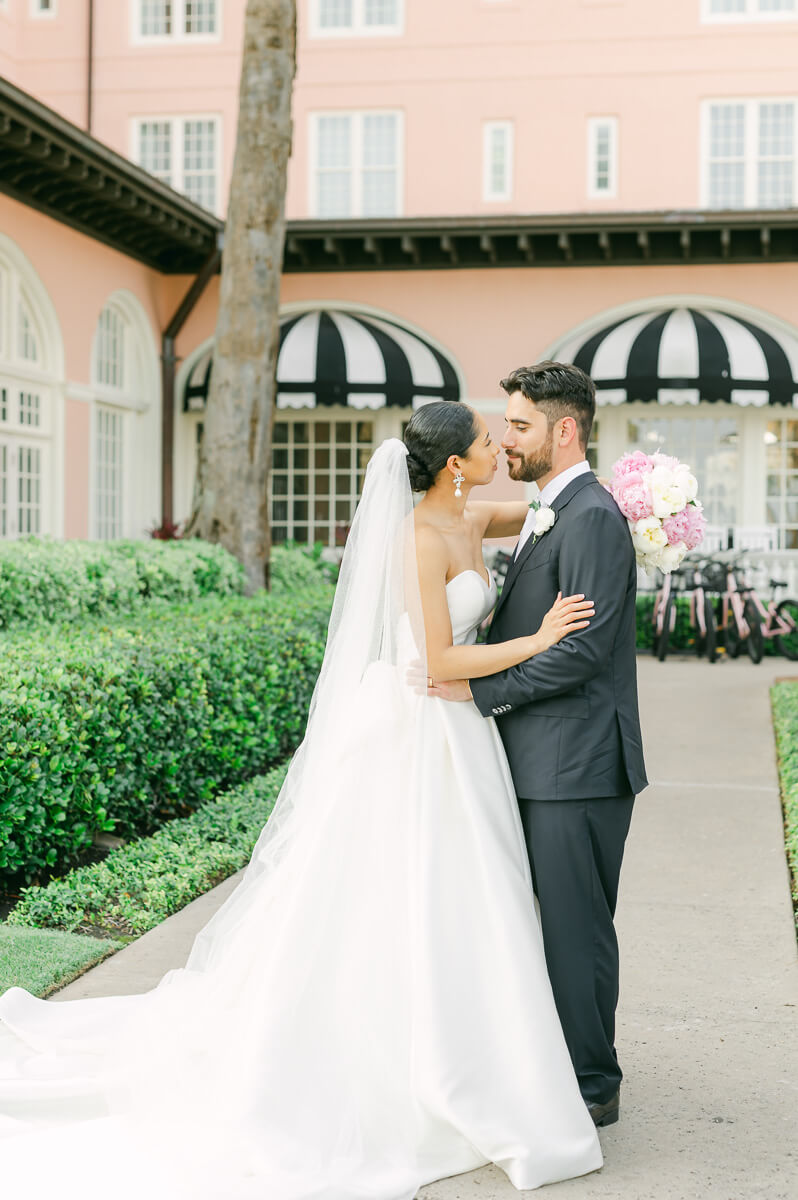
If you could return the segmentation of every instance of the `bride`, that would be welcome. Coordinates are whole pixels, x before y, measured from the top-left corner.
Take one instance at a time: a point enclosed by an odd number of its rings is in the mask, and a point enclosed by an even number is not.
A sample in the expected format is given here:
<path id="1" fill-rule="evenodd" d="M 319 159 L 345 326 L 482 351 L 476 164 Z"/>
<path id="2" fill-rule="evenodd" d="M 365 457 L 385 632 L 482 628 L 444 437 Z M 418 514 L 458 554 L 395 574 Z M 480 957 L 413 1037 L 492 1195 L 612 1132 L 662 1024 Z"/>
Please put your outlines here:
<path id="1" fill-rule="evenodd" d="M 491 481 L 499 452 L 480 417 L 463 404 L 438 402 L 415 412 L 403 442 L 387 440 L 373 456 L 346 549 L 306 735 L 239 887 L 197 938 L 188 962 L 145 995 L 47 1003 L 13 988 L 0 999 L 0 1175 L 6 1195 L 93 1200 L 108 1196 L 170 1200 L 409 1200 L 428 1182 L 496 1162 L 519 1190 L 594 1171 L 603 1163 L 595 1128 L 579 1092 L 550 989 L 514 791 L 497 730 L 471 703 L 449 704 L 412 685 L 414 663 L 436 680 L 487 675 L 523 661 L 585 625 L 592 608 L 581 596 L 558 600 L 535 635 L 496 645 L 475 645 L 477 630 L 496 602 L 496 590 L 482 560 L 481 539 L 519 532 L 526 505 L 470 501 L 471 488 Z M 411 489 L 425 493 L 414 510 Z"/>

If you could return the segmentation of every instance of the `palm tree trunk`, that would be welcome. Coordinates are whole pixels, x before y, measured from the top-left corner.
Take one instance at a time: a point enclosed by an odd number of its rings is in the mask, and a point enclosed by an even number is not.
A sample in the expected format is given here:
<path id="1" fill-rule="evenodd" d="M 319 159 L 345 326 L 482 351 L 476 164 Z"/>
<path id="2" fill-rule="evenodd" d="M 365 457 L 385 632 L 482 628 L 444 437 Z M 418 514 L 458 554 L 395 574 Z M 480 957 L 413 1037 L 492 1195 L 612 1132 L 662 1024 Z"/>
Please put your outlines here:
<path id="1" fill-rule="evenodd" d="M 279 346 L 278 310 L 285 229 L 284 211 L 287 164 L 291 146 L 291 95 L 296 63 L 296 0 L 247 0 L 237 138 L 226 225 L 212 373 L 199 460 L 193 512 L 185 532 L 225 546 L 244 564 L 250 593 L 268 585 L 270 534 L 267 494 L 277 351 Z"/>

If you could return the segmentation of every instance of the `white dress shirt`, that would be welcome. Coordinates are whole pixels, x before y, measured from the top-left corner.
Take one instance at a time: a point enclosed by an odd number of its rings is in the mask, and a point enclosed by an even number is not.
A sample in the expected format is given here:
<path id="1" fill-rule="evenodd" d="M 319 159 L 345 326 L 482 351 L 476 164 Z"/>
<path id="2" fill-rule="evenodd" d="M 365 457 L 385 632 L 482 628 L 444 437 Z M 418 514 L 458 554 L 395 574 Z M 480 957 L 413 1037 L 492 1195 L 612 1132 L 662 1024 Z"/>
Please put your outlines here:
<path id="1" fill-rule="evenodd" d="M 585 459 L 555 475 L 540 491 L 539 497 L 540 507 L 551 507 L 557 496 L 576 478 L 591 471 L 590 465 Z M 514 557 L 517 558 L 526 542 L 533 532 L 536 519 L 536 510 L 530 507 L 525 520 L 519 538 Z"/>

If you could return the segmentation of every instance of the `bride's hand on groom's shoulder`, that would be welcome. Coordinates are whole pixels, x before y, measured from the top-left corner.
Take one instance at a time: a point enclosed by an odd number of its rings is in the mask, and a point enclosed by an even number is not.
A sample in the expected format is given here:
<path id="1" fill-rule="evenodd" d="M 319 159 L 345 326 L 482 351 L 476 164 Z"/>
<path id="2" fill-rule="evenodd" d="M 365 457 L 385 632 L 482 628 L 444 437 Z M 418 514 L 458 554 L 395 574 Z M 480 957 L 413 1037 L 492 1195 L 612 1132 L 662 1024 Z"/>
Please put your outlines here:
<path id="1" fill-rule="evenodd" d="M 595 614 L 593 602 L 580 594 L 564 597 L 559 592 L 556 601 L 543 618 L 538 635 L 543 641 L 542 649 L 547 649 L 559 642 L 568 634 L 586 628 L 589 624 L 589 618 Z"/>

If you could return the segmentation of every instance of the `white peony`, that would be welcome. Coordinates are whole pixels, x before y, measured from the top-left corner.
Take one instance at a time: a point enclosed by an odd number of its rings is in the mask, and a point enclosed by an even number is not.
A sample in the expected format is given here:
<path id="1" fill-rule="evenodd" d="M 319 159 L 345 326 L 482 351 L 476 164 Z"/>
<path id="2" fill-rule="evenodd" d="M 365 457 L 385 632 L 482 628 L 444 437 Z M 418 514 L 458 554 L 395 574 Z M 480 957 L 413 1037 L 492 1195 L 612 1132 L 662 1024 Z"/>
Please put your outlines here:
<path id="1" fill-rule="evenodd" d="M 668 544 L 654 554 L 653 559 L 650 560 L 650 565 L 657 567 L 664 574 L 670 573 L 679 567 L 687 551 L 687 545 L 681 541 L 672 545 Z"/>
<path id="2" fill-rule="evenodd" d="M 652 498 L 653 513 L 656 518 L 663 518 L 681 511 L 688 503 L 687 486 L 688 480 L 681 473 L 667 466 L 657 466 L 646 476 Z"/>
<path id="3" fill-rule="evenodd" d="M 675 481 L 680 490 L 684 491 L 688 503 L 696 500 L 698 488 L 698 484 L 695 477 L 687 466 L 679 463 L 674 472 Z"/>
<path id="4" fill-rule="evenodd" d="M 555 522 L 556 516 L 554 510 L 547 506 L 542 506 L 536 510 L 535 518 L 534 533 L 535 537 L 539 537 L 551 528 Z"/>
<path id="5" fill-rule="evenodd" d="M 647 517 L 630 524 L 634 548 L 638 558 L 648 558 L 660 551 L 668 545 L 667 536 L 662 528 L 661 521 L 656 517 Z"/>

